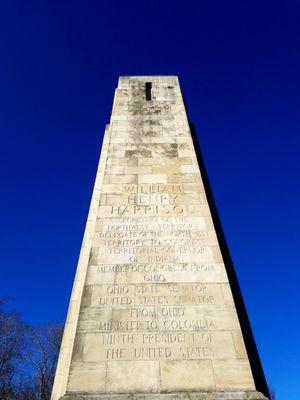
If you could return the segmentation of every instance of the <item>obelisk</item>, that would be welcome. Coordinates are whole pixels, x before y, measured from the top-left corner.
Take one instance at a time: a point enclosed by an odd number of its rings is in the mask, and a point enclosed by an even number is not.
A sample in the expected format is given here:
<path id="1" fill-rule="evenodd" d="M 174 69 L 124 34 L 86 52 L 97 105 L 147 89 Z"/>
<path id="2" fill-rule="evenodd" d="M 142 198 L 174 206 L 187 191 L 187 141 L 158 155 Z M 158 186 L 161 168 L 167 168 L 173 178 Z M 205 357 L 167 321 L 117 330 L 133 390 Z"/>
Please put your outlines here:
<path id="1" fill-rule="evenodd" d="M 151 400 L 184 399 L 213 400 L 217 399 L 246 400 L 267 399 L 268 391 L 236 277 L 215 207 L 195 134 L 187 116 L 177 76 L 130 76 L 120 78 L 115 94 L 110 124 L 106 126 L 98 169 L 67 317 L 52 396 L 52 400 L 104 400 L 147 399 Z"/>

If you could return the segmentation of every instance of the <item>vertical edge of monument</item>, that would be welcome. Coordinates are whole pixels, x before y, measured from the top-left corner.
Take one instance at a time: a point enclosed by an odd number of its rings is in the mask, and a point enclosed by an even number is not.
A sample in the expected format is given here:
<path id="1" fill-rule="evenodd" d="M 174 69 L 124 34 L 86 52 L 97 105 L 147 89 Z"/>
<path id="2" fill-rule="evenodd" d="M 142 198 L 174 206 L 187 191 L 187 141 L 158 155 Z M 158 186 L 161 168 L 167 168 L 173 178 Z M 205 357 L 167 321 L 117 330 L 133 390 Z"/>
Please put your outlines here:
<path id="1" fill-rule="evenodd" d="M 57 400 L 65 394 L 70 366 L 80 307 L 83 289 L 94 232 L 95 222 L 96 222 L 101 192 L 102 181 L 104 176 L 109 140 L 109 125 L 106 125 L 96 176 L 88 215 L 78 263 L 73 286 L 63 335 L 56 372 L 51 398 L 51 400 Z"/>
<path id="2" fill-rule="evenodd" d="M 262 365 L 249 319 L 247 311 L 234 266 L 218 212 L 209 179 L 202 153 L 200 144 L 197 135 L 195 126 L 190 120 L 187 112 L 192 137 L 202 177 L 210 209 L 217 235 L 222 255 L 225 265 L 234 300 L 242 331 L 252 372 L 256 388 L 267 397 L 270 398 L 269 388 L 267 383 Z"/>

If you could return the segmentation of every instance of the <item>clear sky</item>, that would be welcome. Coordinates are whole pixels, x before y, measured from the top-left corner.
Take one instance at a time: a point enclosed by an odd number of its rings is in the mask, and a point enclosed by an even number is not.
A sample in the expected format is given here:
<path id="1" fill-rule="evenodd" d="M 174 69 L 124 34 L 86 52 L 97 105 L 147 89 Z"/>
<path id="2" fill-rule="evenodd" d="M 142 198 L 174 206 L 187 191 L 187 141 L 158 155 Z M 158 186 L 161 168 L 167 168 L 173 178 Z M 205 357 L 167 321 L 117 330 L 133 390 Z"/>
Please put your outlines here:
<path id="1" fill-rule="evenodd" d="M 109 122 L 114 92 L 119 75 L 150 74 L 174 74 L 179 75 L 191 120 L 195 123 L 215 198 L 238 275 L 266 375 L 279 400 L 298 400 L 300 395 L 299 301 L 300 261 L 299 237 L 300 147 L 299 127 L 300 91 L 300 6 L 299 1 L 162 1 L 85 1 L 5 0 L 1 2 L 0 25 L 0 54 L 1 210 L 0 295 L 9 294 L 15 298 L 15 306 L 26 320 L 35 324 L 53 320 L 64 320 L 85 224 L 105 124 Z"/>

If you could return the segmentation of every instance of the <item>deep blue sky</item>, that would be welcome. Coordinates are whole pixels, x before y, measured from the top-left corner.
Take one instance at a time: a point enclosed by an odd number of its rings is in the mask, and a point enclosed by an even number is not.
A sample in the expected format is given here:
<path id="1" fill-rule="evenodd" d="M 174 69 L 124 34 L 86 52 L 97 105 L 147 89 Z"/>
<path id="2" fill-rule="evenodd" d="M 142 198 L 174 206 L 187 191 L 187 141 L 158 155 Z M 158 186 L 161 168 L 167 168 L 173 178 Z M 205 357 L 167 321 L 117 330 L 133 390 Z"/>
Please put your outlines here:
<path id="1" fill-rule="evenodd" d="M 0 294 L 11 294 L 15 299 L 15 306 L 26 320 L 33 323 L 64 319 L 66 311 L 90 199 L 104 127 L 109 120 L 118 75 L 149 74 L 178 74 L 191 118 L 196 125 L 215 198 L 240 282 L 267 378 L 279 400 L 298 400 L 300 391 L 299 253 L 299 185 L 300 139 L 299 135 L 300 51 L 300 4 L 296 1 L 207 2 L 135 1 L 85 1 L 5 0 L 1 2 L 0 25 L 1 239 L 0 265 L 1 271 Z"/>

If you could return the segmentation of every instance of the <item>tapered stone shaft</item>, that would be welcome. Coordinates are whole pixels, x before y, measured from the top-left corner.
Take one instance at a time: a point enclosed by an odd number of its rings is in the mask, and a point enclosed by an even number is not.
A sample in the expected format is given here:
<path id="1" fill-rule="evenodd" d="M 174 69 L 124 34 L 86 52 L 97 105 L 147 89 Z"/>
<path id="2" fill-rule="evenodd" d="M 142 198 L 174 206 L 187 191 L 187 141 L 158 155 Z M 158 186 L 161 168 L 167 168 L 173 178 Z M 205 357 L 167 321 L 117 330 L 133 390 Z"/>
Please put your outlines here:
<path id="1" fill-rule="evenodd" d="M 239 315 L 237 301 L 218 235 L 203 170 L 199 163 L 178 80 L 175 76 L 120 77 L 115 94 L 112 115 L 105 132 L 98 170 L 68 313 L 52 396 L 52 400 L 65 399 L 106 399 L 118 394 L 115 398 L 184 399 L 187 395 L 199 399 L 264 399 L 256 382 L 255 363 L 248 359 L 254 359 L 251 348 L 247 346 L 244 329 L 241 325 L 246 317 Z"/>

